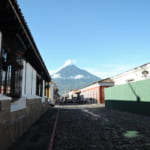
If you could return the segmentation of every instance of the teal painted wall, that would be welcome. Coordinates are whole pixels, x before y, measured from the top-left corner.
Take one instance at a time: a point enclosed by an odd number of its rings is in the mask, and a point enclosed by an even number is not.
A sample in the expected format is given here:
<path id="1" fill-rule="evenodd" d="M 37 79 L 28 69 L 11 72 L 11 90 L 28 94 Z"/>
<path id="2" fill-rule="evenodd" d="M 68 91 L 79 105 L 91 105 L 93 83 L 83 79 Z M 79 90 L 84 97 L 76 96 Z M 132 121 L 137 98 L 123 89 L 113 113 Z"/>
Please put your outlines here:
<path id="1" fill-rule="evenodd" d="M 126 84 L 112 87 L 108 88 L 105 89 L 105 104 L 106 108 L 114 109 L 131 112 L 143 114 L 148 115 L 150 115 L 150 79 L 146 79 L 146 80 L 139 81 Z"/>
<path id="2" fill-rule="evenodd" d="M 146 101 L 150 102 L 150 79 L 146 79 L 148 80 L 144 80 L 130 83 L 122 85 L 112 87 L 108 88 L 105 89 L 105 100 L 118 100 L 133 101 L 137 101 L 138 99 L 143 102 L 148 102 Z"/>

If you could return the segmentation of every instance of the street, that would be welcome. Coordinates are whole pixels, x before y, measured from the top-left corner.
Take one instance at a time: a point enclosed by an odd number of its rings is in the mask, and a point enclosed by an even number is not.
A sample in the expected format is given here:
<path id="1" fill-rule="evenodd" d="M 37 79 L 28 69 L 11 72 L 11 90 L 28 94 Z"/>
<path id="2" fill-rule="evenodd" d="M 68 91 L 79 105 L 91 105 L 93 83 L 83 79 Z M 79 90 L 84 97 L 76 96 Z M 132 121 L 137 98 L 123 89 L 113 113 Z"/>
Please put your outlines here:
<path id="1" fill-rule="evenodd" d="M 99 105 L 93 104 L 95 105 L 59 105 L 53 108 L 50 108 L 46 114 L 41 117 L 39 121 L 34 124 L 31 128 L 23 137 L 19 139 L 17 143 L 12 146 L 9 150 L 31 150 L 29 149 L 36 150 L 77 150 L 75 149 L 82 150 L 146 150 L 150 149 L 150 117 L 143 116 L 129 113 L 116 111 L 112 110 L 108 110 L 104 108 L 104 105 Z"/>

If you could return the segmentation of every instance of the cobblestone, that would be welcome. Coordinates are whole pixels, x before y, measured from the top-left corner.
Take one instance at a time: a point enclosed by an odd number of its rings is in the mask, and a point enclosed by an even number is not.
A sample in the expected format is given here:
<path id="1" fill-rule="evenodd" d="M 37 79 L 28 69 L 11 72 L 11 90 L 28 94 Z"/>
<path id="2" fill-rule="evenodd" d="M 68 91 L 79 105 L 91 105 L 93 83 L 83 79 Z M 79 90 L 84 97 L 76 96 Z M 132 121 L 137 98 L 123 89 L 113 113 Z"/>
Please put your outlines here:
<path id="1" fill-rule="evenodd" d="M 103 105 L 76 105 L 72 106 L 68 105 L 61 105 L 51 109 L 35 124 L 31 128 L 17 143 L 13 145 L 13 146 L 10 150 L 31 150 L 29 149 L 36 150 L 48 150 L 48 148 L 55 119 L 57 110 L 59 110 L 59 114 L 54 140 L 53 146 L 53 150 L 114 150 L 150 150 L 150 117 L 123 112 L 105 109 Z"/>

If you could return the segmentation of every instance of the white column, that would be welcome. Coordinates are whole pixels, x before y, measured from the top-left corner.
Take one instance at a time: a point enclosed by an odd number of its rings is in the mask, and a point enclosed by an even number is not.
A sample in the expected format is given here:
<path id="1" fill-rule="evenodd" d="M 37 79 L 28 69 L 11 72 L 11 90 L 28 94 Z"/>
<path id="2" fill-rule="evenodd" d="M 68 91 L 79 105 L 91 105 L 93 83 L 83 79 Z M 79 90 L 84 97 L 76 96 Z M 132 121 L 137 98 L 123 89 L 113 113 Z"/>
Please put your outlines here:
<path id="1" fill-rule="evenodd" d="M 25 95 L 26 91 L 25 92 L 26 84 L 26 80 L 25 82 L 26 78 L 26 62 L 27 61 L 23 60 L 23 64 L 22 77 L 22 96 Z"/>
<path id="2" fill-rule="evenodd" d="M 45 80 L 43 80 L 43 92 L 42 96 L 45 96 Z"/>
<path id="3" fill-rule="evenodd" d="M 34 68 L 31 69 L 33 69 L 32 72 L 32 95 L 36 95 L 36 72 Z"/>
<path id="4" fill-rule="evenodd" d="M 25 95 L 36 95 L 36 74 L 37 74 L 35 69 L 30 65 L 32 64 L 30 64 L 24 60 L 23 61 L 23 71 L 22 76 L 23 74 L 22 81 L 22 96 Z"/>
<path id="5" fill-rule="evenodd" d="M 50 89 L 51 93 L 50 91 L 51 94 L 50 97 L 53 102 L 54 98 L 54 87 L 52 83 Z"/>
<path id="6" fill-rule="evenodd" d="M 27 94 L 31 95 L 32 91 L 31 87 L 32 88 L 31 84 L 32 86 L 32 79 L 31 81 L 32 77 L 32 68 L 30 64 L 28 62 L 26 65 L 26 94 Z"/>

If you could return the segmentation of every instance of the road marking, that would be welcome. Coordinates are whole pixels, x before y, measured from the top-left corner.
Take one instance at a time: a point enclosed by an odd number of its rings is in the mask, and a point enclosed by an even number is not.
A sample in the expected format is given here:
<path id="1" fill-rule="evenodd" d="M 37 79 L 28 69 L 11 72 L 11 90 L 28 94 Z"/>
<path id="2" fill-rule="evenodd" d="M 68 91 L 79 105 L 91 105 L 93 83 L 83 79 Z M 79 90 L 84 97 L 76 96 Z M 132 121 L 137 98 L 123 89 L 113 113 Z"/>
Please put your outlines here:
<path id="1" fill-rule="evenodd" d="M 48 150 L 52 150 L 53 148 L 54 139 L 56 130 L 56 128 L 59 116 L 59 109 L 58 109 L 55 122 L 53 128 L 52 136 L 51 137 L 50 141 L 50 145 L 48 149 Z"/>

